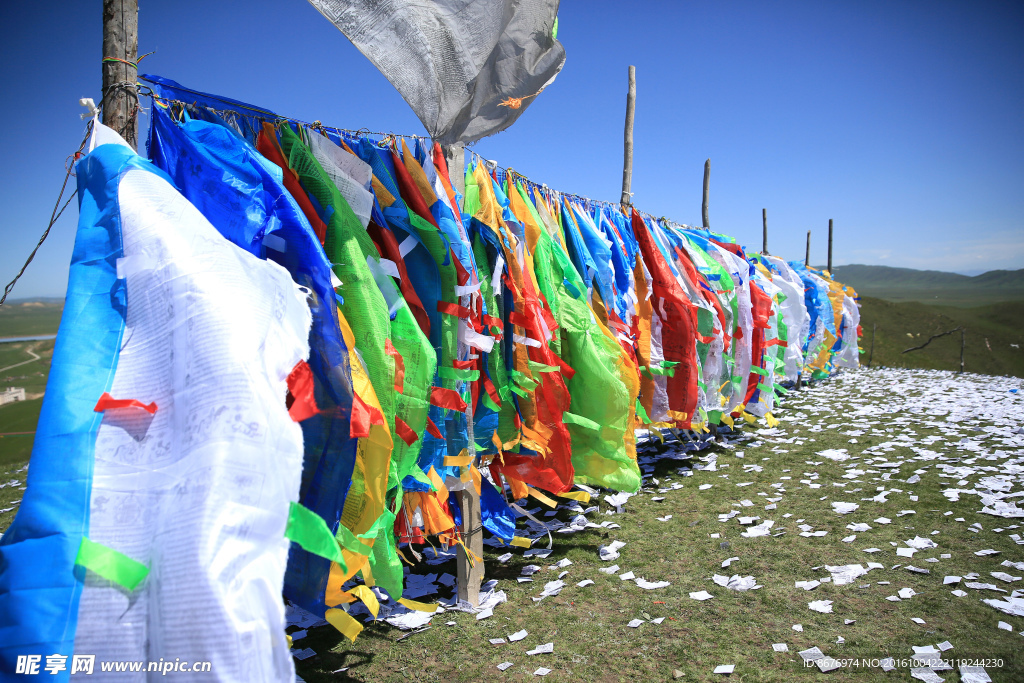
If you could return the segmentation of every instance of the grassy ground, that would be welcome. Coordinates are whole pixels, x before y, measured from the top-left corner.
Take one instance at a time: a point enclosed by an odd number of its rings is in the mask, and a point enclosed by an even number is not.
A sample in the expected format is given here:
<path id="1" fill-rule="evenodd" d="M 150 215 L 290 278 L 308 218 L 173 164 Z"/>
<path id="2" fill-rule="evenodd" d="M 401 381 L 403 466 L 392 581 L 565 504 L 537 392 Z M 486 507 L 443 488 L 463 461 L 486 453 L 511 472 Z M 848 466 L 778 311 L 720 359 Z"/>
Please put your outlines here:
<path id="1" fill-rule="evenodd" d="M 917 303 L 898 303 L 867 297 L 861 297 L 861 324 L 863 331 L 861 347 L 865 352 L 861 357 L 862 362 L 878 366 L 955 370 L 959 368 L 961 339 L 959 332 L 937 339 L 924 349 L 904 354 L 905 349 L 923 344 L 931 335 L 961 326 L 966 327 L 965 352 L 965 367 L 967 371 L 985 374 L 1024 377 L 1024 330 L 1019 326 L 1024 317 L 1024 300 L 969 308 L 927 306 Z M 874 348 L 871 352 L 872 336 L 874 334 Z"/>
<path id="2" fill-rule="evenodd" d="M 58 328 L 63 307 L 63 302 L 45 302 L 35 301 L 21 302 L 15 301 L 0 307 L 0 338 L 56 334 Z"/>
<path id="3" fill-rule="evenodd" d="M 294 647 L 311 648 L 320 655 L 296 664 L 306 681 L 530 680 L 538 666 L 552 669 L 548 680 L 628 681 L 654 680 L 722 680 L 711 672 L 718 664 L 735 664 L 734 681 L 785 681 L 822 674 L 804 669 L 796 652 L 817 645 L 830 657 L 909 658 L 912 647 L 950 640 L 958 657 L 1001 657 L 1005 666 L 987 668 L 994 681 L 1024 681 L 1021 635 L 995 628 L 1001 619 L 1024 631 L 1024 618 L 1009 617 L 980 602 L 979 590 L 959 599 L 941 584 L 944 575 L 980 572 L 981 580 L 1004 585 L 987 575 L 1004 559 L 1024 561 L 1024 551 L 998 529 L 1013 522 L 976 513 L 981 508 L 975 495 L 950 503 L 939 490 L 958 481 L 940 478 L 932 466 L 942 458 L 985 462 L 955 448 L 961 436 L 998 449 L 1002 433 L 978 433 L 992 421 L 947 423 L 945 413 L 933 417 L 914 407 L 879 418 L 853 417 L 857 409 L 870 411 L 882 403 L 904 404 L 919 395 L 913 389 L 892 390 L 894 371 L 856 373 L 856 377 L 875 378 L 867 388 L 845 378 L 796 395 L 778 414 L 784 420 L 779 433 L 753 433 L 732 448 L 718 448 L 718 471 L 680 476 L 678 460 L 658 460 L 643 494 L 630 499 L 623 514 L 589 514 L 590 521 L 612 520 L 623 528 L 555 535 L 554 552 L 544 560 L 524 559 L 521 550 L 504 566 L 495 559 L 502 551 L 486 550 L 487 573 L 509 597 L 488 620 L 453 611 L 433 617 L 432 628 L 399 641 L 402 633 L 383 623 L 370 624 L 354 644 L 329 627 L 314 629 Z M 866 448 L 903 438 L 939 438 L 926 447 L 937 454 L 890 472 L 870 468 L 862 457 L 839 464 L 815 454 L 825 449 L 848 448 L 857 457 Z M 651 581 L 670 580 L 670 587 L 648 591 L 599 571 L 598 546 L 612 540 L 625 541 L 617 565 Z M 794 582 L 830 576 L 823 566 L 870 562 L 886 565 L 844 587 L 825 583 L 810 593 L 794 587 Z M 720 522 L 717 515 L 733 510 L 774 520 L 778 537 L 743 538 L 737 519 Z M 861 668 L 832 671 L 829 680 L 911 680 L 906 665 L 893 672 Z M 764 588 L 749 592 L 730 592 L 708 580 L 715 573 L 753 575 Z M 893 545 L 918 535 L 937 540 L 940 547 L 909 560 L 897 556 Z M 562 594 L 534 603 L 545 582 L 556 579 L 555 561 L 571 560 Z M 841 542 L 851 522 L 867 522 L 874 528 L 849 543 Z M 857 513 L 839 516 L 829 508 L 833 499 L 861 504 Z M 891 444 L 882 454 L 894 461 L 917 457 L 911 449 Z M 533 563 L 543 566 L 533 583 L 516 583 L 523 566 Z M 530 633 L 523 641 L 495 646 L 487 642 L 524 629 Z M 813 600 L 834 600 L 834 614 L 820 614 L 807 608 Z M 883 503 L 868 501 L 879 485 L 900 490 Z M 927 577 L 891 567 L 911 561 L 932 571 Z M 823 538 L 799 536 L 799 522 L 829 533 Z M 898 603 L 884 600 L 906 586 L 919 594 Z M 526 655 L 526 650 L 553 641 L 554 654 Z M 689 598 L 688 593 L 704 589 L 716 597 L 703 603 Z M 684 488 L 658 493 L 653 477 L 664 487 L 680 481 Z M 905 484 L 917 467 L 923 472 L 921 484 Z M 1019 425 L 1024 417 L 1019 398 L 1011 411 Z M 972 554 L 990 547 L 1003 553 L 991 558 Z M 765 510 L 767 498 L 781 496 L 777 510 Z M 428 571 L 455 573 L 454 562 Z M 788 643 L 789 652 L 773 652 L 772 643 Z M 719 564 L 734 555 L 741 558 L 725 570 Z M 515 665 L 503 673 L 494 667 L 505 660 Z M 871 522 L 880 515 L 893 519 L 888 526 Z M 977 520 L 985 529 L 977 534 L 967 528 Z M 626 626 L 631 619 L 646 620 L 638 629 Z M 861 551 L 872 546 L 884 549 L 873 556 Z M 586 588 L 574 585 L 585 578 L 596 582 Z M 565 521 L 573 515 L 561 509 L 557 518 Z M 864 472 L 849 477 L 851 464 Z M 862 432 L 852 445 L 850 431 Z"/>

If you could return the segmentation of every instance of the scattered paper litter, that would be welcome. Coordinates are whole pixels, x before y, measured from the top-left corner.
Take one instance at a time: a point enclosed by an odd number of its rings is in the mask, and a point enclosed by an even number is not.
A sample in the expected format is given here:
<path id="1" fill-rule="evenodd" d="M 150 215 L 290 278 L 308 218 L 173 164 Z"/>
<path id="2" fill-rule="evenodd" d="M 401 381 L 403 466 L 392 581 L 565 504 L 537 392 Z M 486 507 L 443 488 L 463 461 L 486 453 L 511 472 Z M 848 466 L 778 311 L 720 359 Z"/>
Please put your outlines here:
<path id="1" fill-rule="evenodd" d="M 579 587 L 585 587 L 594 584 L 594 581 L 590 579 L 586 579 L 582 581 L 581 581 L 576 584 Z"/>
<path id="2" fill-rule="evenodd" d="M 690 598 L 701 601 L 712 599 L 714 596 L 707 592 L 702 590 L 697 592 L 690 592 L 689 595 Z"/>
<path id="3" fill-rule="evenodd" d="M 849 514 L 860 508 L 859 504 L 835 501 L 831 503 L 834 511 L 838 514 Z"/>
<path id="4" fill-rule="evenodd" d="M 719 665 L 714 669 L 713 673 L 720 674 L 732 674 L 734 671 L 734 665 Z"/>
<path id="5" fill-rule="evenodd" d="M 616 540 L 611 542 L 608 546 L 603 545 L 599 547 L 599 556 L 602 561 L 608 561 L 616 559 L 620 556 L 619 550 L 626 545 L 625 542 Z"/>
<path id="6" fill-rule="evenodd" d="M 642 577 L 638 577 L 635 582 L 640 588 L 650 590 L 662 588 L 669 586 L 671 582 L 665 581 L 651 582 Z"/>
<path id="7" fill-rule="evenodd" d="M 508 636 L 508 640 L 511 642 L 519 641 L 525 638 L 528 634 L 527 630 L 521 630 L 517 632 Z"/>
<path id="8" fill-rule="evenodd" d="M 760 587 L 756 585 L 756 579 L 752 576 L 742 577 L 738 575 L 734 575 L 731 577 L 727 577 L 717 574 L 713 576 L 713 581 L 718 585 L 736 591 L 745 591 Z"/>
<path id="9" fill-rule="evenodd" d="M 553 653 L 553 642 L 549 642 L 538 646 L 533 649 L 526 652 L 527 655 L 533 655 L 549 653 Z"/>
<path id="10" fill-rule="evenodd" d="M 537 676 L 545 676 L 551 672 L 551 670 L 544 667 L 540 667 L 532 673 Z"/>
<path id="11" fill-rule="evenodd" d="M 497 665 L 497 668 L 502 671 L 506 670 L 514 665 L 512 662 L 504 662 Z"/>
<path id="12" fill-rule="evenodd" d="M 774 652 L 788 652 L 788 645 L 785 643 L 777 643 L 772 645 Z"/>
<path id="13" fill-rule="evenodd" d="M 628 621 L 627 627 L 628 626 L 632 628 L 636 628 L 640 626 L 640 625 L 644 623 L 644 620 L 640 619 L 634 619 L 629 622 Z"/>
<path id="14" fill-rule="evenodd" d="M 811 610 L 822 613 L 832 613 L 832 600 L 820 600 L 808 603 L 808 606 Z"/>

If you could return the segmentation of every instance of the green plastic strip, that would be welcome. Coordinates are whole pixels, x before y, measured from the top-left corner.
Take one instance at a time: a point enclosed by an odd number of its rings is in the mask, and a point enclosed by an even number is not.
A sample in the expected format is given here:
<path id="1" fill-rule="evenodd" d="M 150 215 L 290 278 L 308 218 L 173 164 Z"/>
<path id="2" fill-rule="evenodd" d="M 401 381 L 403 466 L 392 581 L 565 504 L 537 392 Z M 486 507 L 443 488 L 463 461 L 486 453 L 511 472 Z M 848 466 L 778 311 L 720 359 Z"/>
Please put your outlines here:
<path id="1" fill-rule="evenodd" d="M 767 370 L 757 366 L 751 366 L 751 373 L 755 373 L 763 376 L 767 376 L 768 372 Z"/>
<path id="2" fill-rule="evenodd" d="M 538 381 L 531 378 L 520 371 L 512 370 L 510 373 L 514 381 L 527 391 L 532 391 L 538 386 Z"/>
<path id="3" fill-rule="evenodd" d="M 780 384 L 776 383 L 774 386 L 775 391 L 781 395 L 784 395 L 788 393 L 788 390 Z"/>
<path id="4" fill-rule="evenodd" d="M 582 416 L 567 412 L 562 413 L 563 422 L 569 424 L 574 424 L 581 427 L 595 431 L 601 431 L 601 424 Z"/>
<path id="5" fill-rule="evenodd" d="M 496 413 L 500 412 L 501 408 L 494 402 L 486 392 L 480 392 L 481 400 L 484 406 Z"/>
<path id="6" fill-rule="evenodd" d="M 476 369 L 462 369 L 442 366 L 438 368 L 438 373 L 441 378 L 445 379 L 449 379 L 457 381 L 476 381 L 479 379 L 480 371 Z"/>
<path id="7" fill-rule="evenodd" d="M 528 361 L 529 367 L 534 373 L 541 373 L 560 372 L 560 367 L 549 365 L 533 361 Z"/>
<path id="8" fill-rule="evenodd" d="M 83 537 L 74 563 L 131 591 L 148 575 L 149 571 L 148 567 L 116 550 Z"/>
<path id="9" fill-rule="evenodd" d="M 314 512 L 296 502 L 291 502 L 288 521 L 285 533 L 285 537 L 299 545 L 304 549 L 311 553 L 338 563 L 342 566 L 346 565 L 337 541 L 324 520 Z M 339 530 L 344 529 L 350 533 L 344 526 L 339 525 Z"/>
<path id="10" fill-rule="evenodd" d="M 648 415 L 644 407 L 638 398 L 636 401 L 636 413 L 640 416 L 643 423 L 646 424 L 650 424 L 652 421 Z"/>

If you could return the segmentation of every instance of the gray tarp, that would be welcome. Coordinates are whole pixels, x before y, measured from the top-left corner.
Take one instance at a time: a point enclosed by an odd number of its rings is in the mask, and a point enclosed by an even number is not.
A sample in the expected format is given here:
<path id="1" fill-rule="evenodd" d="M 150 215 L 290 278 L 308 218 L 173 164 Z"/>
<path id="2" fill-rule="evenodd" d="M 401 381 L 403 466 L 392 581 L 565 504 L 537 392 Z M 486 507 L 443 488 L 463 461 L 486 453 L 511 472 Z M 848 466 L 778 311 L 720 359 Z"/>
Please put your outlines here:
<path id="1" fill-rule="evenodd" d="M 564 48 L 552 35 L 560 0 L 310 0 L 311 4 L 348 37 L 355 46 L 378 67 L 411 106 L 432 138 L 444 145 L 460 142 L 467 143 L 498 132 L 514 123 L 537 94 L 553 80 L 565 62 Z"/>

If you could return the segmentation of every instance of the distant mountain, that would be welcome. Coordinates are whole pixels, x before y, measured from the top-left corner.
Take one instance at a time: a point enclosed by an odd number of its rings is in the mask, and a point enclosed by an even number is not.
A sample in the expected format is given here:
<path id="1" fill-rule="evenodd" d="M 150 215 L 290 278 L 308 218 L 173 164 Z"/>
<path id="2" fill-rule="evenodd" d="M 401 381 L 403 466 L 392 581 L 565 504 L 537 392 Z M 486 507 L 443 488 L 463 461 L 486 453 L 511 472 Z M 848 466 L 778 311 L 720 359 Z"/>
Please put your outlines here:
<path id="1" fill-rule="evenodd" d="M 1003 270 L 990 271 L 973 277 L 950 272 L 854 264 L 834 268 L 834 275 L 837 280 L 851 286 L 860 294 L 895 301 L 920 301 L 958 306 L 972 306 L 1012 300 L 1024 300 L 1024 269 L 1011 271 Z"/>

